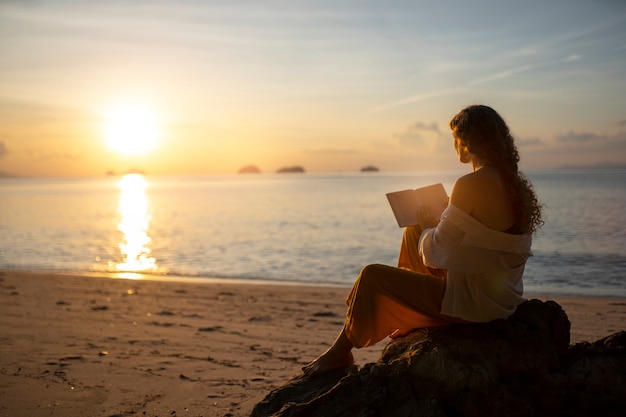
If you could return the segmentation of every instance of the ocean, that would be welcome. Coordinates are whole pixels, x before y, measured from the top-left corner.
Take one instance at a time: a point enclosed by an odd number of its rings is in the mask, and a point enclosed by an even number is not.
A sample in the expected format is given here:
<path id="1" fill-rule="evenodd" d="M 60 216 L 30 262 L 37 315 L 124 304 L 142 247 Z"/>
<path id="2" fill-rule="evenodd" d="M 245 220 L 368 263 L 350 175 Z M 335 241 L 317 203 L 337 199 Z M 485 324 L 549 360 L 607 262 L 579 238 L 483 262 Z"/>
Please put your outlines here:
<path id="1" fill-rule="evenodd" d="M 448 192 L 460 172 L 359 172 L 355 173 L 306 173 L 209 175 L 199 176 L 146 176 L 131 174 L 121 177 L 83 178 L 0 178 L 0 269 L 103 273 L 132 277 L 139 273 L 171 278 L 184 277 L 198 279 L 210 278 L 316 284 L 351 285 L 362 267 L 370 262 L 395 265 L 402 234 L 388 204 L 384 193 L 442 182 Z M 564 169 L 526 172 L 544 206 L 545 225 L 533 239 L 533 255 L 527 264 L 524 280 L 526 293 L 565 295 L 626 296 L 626 213 L 626 169 Z"/>

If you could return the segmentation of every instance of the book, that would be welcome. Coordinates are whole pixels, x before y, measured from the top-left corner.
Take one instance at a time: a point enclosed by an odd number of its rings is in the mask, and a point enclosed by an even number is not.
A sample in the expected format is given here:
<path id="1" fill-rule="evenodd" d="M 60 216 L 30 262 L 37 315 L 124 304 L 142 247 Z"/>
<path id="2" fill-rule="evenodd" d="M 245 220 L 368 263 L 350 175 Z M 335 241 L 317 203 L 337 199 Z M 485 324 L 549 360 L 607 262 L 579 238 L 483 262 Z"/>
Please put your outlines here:
<path id="1" fill-rule="evenodd" d="M 444 187 L 441 183 L 435 184 L 415 189 L 404 190 L 388 193 L 387 192 L 386 196 L 400 228 L 419 224 L 417 213 L 420 206 L 429 206 L 432 216 L 438 219 L 448 205 L 449 199 Z"/>

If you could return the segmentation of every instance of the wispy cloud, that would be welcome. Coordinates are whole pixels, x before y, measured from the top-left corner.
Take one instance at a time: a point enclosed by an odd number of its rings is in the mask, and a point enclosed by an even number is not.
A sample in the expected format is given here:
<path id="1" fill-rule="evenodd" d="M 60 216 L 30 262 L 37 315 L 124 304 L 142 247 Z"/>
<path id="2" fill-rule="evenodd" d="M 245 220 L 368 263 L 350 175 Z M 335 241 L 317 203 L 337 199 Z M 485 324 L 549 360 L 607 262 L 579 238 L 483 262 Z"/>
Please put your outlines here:
<path id="1" fill-rule="evenodd" d="M 579 145 L 606 146 L 615 147 L 619 145 L 622 149 L 626 149 L 626 132 L 621 132 L 614 134 L 601 134 L 589 132 L 582 132 L 578 133 L 573 131 L 568 132 L 560 135 L 555 138 L 558 143 L 575 146 Z"/>
<path id="2" fill-rule="evenodd" d="M 516 67 L 506 69 L 502 71 L 472 80 L 468 84 L 468 86 L 472 86 L 486 83 L 497 80 L 505 79 L 518 74 L 562 64 L 574 62 L 579 60 L 583 57 L 578 54 L 573 54 L 557 60 L 551 60 L 533 64 L 527 64 Z"/>
<path id="3" fill-rule="evenodd" d="M 556 137 L 557 142 L 570 143 L 570 144 L 585 143 L 604 141 L 606 138 L 606 136 L 602 135 L 603 136 L 588 132 L 578 133 L 571 131 Z"/>
<path id="4" fill-rule="evenodd" d="M 24 151 L 24 154 L 30 159 L 41 161 L 60 160 L 76 160 L 81 159 L 83 155 L 79 151 L 72 149 L 61 149 L 55 148 L 53 149 L 28 149 Z"/>
<path id="5" fill-rule="evenodd" d="M 376 113 L 393 108 L 412 103 L 440 97 L 453 95 L 461 92 L 465 89 L 462 86 L 453 88 L 438 90 L 414 95 L 410 96 L 391 102 L 380 105 L 372 108 L 367 111 L 367 113 Z"/>
<path id="6" fill-rule="evenodd" d="M 494 60 L 504 62 L 511 60 L 536 61 L 505 68 L 499 71 L 476 78 L 457 86 L 428 92 L 422 92 L 372 107 L 366 113 L 376 113 L 409 104 L 440 97 L 458 94 L 473 87 L 509 78 L 524 73 L 573 63 L 583 59 L 583 55 L 575 51 L 557 59 L 547 59 L 541 60 L 541 57 L 554 56 L 560 50 L 575 50 L 582 43 L 589 42 L 589 36 L 623 23 L 625 17 L 619 16 L 604 23 L 561 34 L 550 39 L 542 39 L 541 44 L 523 46 L 513 51 L 505 52 Z M 470 72 L 470 68 L 464 68 L 464 72 Z"/>
<path id="7" fill-rule="evenodd" d="M 377 113 L 386 110 L 404 105 L 439 97 L 448 96 L 460 93 L 467 90 L 472 87 L 488 83 L 493 81 L 506 79 L 515 75 L 531 71 L 550 67 L 574 62 L 583 58 L 580 54 L 572 54 L 559 59 L 546 61 L 533 64 L 526 64 L 509 68 L 471 80 L 465 84 L 460 86 L 413 95 L 391 102 L 374 107 L 368 110 L 368 113 Z"/>

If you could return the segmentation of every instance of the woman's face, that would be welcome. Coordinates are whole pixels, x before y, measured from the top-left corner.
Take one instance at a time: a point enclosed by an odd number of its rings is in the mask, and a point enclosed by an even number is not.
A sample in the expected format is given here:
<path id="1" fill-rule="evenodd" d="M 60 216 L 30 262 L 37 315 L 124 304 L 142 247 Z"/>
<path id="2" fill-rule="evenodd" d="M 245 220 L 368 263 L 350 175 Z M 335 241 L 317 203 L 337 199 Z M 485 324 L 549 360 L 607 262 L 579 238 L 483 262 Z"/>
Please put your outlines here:
<path id="1" fill-rule="evenodd" d="M 460 150 L 460 141 L 453 133 L 453 142 L 454 148 L 457 153 L 458 154 Z"/>
<path id="2" fill-rule="evenodd" d="M 468 147 L 462 144 L 461 140 L 455 135 L 453 135 L 454 141 L 454 147 L 461 163 L 466 163 L 470 162 L 470 156 Z"/>

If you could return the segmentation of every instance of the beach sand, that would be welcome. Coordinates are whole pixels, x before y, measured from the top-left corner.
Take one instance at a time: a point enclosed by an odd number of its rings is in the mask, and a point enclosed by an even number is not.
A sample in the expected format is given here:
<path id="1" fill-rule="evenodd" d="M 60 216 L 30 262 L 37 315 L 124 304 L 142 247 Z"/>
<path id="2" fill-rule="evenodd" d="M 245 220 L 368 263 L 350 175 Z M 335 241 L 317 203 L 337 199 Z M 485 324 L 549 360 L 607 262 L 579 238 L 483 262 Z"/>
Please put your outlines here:
<path id="1" fill-rule="evenodd" d="M 326 349 L 342 326 L 348 288 L 297 285 L 249 284 L 225 281 L 203 282 L 114 279 L 62 274 L 9 271 L 0 271 L 1 340 L 0 345 L 0 416 L 20 417 L 57 416 L 113 417 L 134 416 L 247 416 L 258 401 L 300 371 L 301 367 Z M 572 324 L 571 342 L 593 341 L 626 328 L 626 298 L 548 297 L 528 295 L 528 298 L 553 299 L 565 309 Z M 357 364 L 375 362 L 386 344 L 385 340 L 374 346 L 354 351 Z"/>

